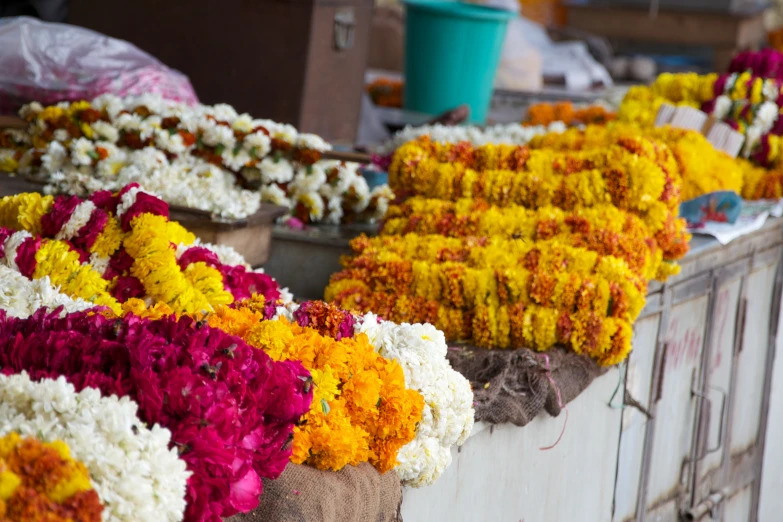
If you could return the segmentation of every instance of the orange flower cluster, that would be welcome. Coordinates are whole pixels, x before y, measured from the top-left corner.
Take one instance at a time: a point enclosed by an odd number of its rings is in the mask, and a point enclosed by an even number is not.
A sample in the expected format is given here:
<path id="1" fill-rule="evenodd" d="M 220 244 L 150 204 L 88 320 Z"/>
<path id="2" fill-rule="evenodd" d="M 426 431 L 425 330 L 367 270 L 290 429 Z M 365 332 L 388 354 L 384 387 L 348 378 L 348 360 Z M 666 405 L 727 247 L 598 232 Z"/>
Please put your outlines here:
<path id="1" fill-rule="evenodd" d="M 378 78 L 366 87 L 367 92 L 375 105 L 386 107 L 398 108 L 402 107 L 402 103 L 403 89 L 404 85 L 402 81 L 385 78 Z"/>
<path id="2" fill-rule="evenodd" d="M 92 488 L 87 470 L 83 464 L 72 459 L 67 445 L 59 441 L 43 443 L 35 439 L 23 439 L 15 432 L 0 439 L 0 519 L 4 522 L 100 522 L 103 507 L 96 492 Z"/>
<path id="3" fill-rule="evenodd" d="M 605 124 L 616 119 L 616 113 L 609 111 L 604 107 L 600 105 L 592 105 L 583 107 L 575 108 L 570 101 L 565 101 L 552 104 L 550 103 L 543 103 L 535 104 L 530 106 L 524 124 L 533 126 L 538 125 L 548 125 L 552 123 L 560 121 L 569 126 L 583 124 Z"/>
<path id="4" fill-rule="evenodd" d="M 303 327 L 286 319 L 264 320 L 263 297 L 241 303 L 237 308 L 220 307 L 206 318 L 209 324 L 241 338 L 254 347 L 262 349 L 275 360 L 298 360 L 311 374 L 314 395 L 311 408 L 294 431 L 292 462 L 299 464 L 304 463 L 323 469 L 339 470 L 346 466 L 368 461 L 383 473 L 396 467 L 399 449 L 414 439 L 417 422 L 421 420 L 424 403 L 420 393 L 406 388 L 402 367 L 396 361 L 383 358 L 375 352 L 366 335 L 337 338 L 318 332 L 335 332 L 345 313 L 332 306 L 322 306 L 320 313 L 310 314 L 311 327 Z"/>

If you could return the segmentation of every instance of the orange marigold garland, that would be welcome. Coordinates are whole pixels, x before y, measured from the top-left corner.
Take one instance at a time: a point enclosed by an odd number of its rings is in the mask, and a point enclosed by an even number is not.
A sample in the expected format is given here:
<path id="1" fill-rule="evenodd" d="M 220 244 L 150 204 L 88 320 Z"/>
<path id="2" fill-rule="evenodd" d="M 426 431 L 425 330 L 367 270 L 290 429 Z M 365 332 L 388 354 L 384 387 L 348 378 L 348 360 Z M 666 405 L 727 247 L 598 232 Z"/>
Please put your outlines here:
<path id="1" fill-rule="evenodd" d="M 100 522 L 103 509 L 97 494 L 92 488 L 87 470 L 83 464 L 72 459 L 68 446 L 61 442 L 43 443 L 35 439 L 23 439 L 15 432 L 0 439 L 0 520 L 11 522 L 31 522 L 35 521 L 58 522 Z"/>

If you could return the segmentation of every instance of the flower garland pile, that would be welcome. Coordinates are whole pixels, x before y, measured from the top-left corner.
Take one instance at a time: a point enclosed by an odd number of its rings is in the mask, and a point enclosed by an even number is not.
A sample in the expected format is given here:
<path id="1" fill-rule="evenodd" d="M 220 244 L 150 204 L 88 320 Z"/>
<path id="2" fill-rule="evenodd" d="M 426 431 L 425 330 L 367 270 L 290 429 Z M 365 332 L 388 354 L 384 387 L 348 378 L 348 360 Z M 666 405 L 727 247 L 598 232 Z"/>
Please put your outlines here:
<path id="1" fill-rule="evenodd" d="M 554 103 L 541 103 L 530 105 L 524 124 L 529 125 L 536 125 L 547 126 L 559 121 L 569 126 L 595 124 L 605 124 L 616 119 L 616 114 L 608 110 L 603 105 L 590 105 L 582 107 L 574 107 L 573 103 L 569 101 Z"/>
<path id="2" fill-rule="evenodd" d="M 105 191 L 97 192 L 84 200 L 74 196 L 47 196 L 31 193 L 0 198 L 0 260 L 26 277 L 36 279 L 46 276 L 66 295 L 110 308 L 114 313 L 120 313 L 120 304 L 130 298 L 146 297 L 168 305 L 175 312 L 210 311 L 214 305 L 227 304 L 259 292 L 274 301 L 282 296 L 274 280 L 265 274 L 250 270 L 238 254 L 224 247 L 218 251 L 197 242 L 195 236 L 168 218 L 168 205 L 158 198 L 139 189 L 138 185 L 128 185 L 115 194 Z M 220 253 L 229 258 L 226 263 L 220 259 Z"/>
<path id="3" fill-rule="evenodd" d="M 286 206 L 309 222 L 327 221 L 337 223 L 343 219 L 373 219 L 388 201 L 389 187 L 379 187 L 371 192 L 356 165 L 321 160 L 322 153 L 332 147 L 317 135 L 299 133 L 292 126 L 239 114 L 229 105 L 199 105 L 192 107 L 151 95 L 122 98 L 103 94 L 91 102 L 62 103 L 47 107 L 34 103 L 24 107 L 20 114 L 30 122 L 27 138 L 15 133 L 0 133 L 0 169 L 10 172 L 43 175 L 49 182 L 48 191 L 84 196 L 99 190 L 117 190 L 130 183 L 139 183 L 144 189 L 160 194 L 166 202 L 205 210 L 225 218 L 243 218 L 257 211 L 262 200 Z M 243 189 L 249 185 L 260 185 L 261 193 Z"/>
<path id="4" fill-rule="evenodd" d="M 137 417 L 138 405 L 126 397 L 102 397 L 97 389 L 87 388 L 78 393 L 62 376 L 56 380 L 44 379 L 38 382 L 32 381 L 26 373 L 8 376 L 0 374 L 0 437 L 15 432 L 23 436 L 36 437 L 44 442 L 62 441 L 68 446 L 75 459 L 82 461 L 89 472 L 92 484 L 104 507 L 102 520 L 110 522 L 128 522 L 145 521 L 176 522 L 182 520 L 185 509 L 185 490 L 189 474 L 175 449 L 169 449 L 170 432 L 155 424 L 150 430 Z"/>
<path id="5" fill-rule="evenodd" d="M 398 148 L 391 165 L 390 180 L 397 194 L 413 196 L 388 210 L 381 237 L 353 241 L 354 256 L 344 262 L 345 270 L 334 275 L 324 295 L 340 307 L 374 312 L 397 322 L 431 322 L 452 340 L 466 340 L 483 347 L 528 347 L 543 351 L 559 343 L 609 366 L 624 360 L 631 348 L 632 324 L 644 306 L 648 279 L 665 279 L 679 269 L 673 262 L 686 254 L 689 240 L 684 220 L 678 217 L 680 177 L 677 161 L 664 144 L 636 135 L 617 135 L 604 147 L 565 152 L 508 145 L 445 144 L 422 138 Z M 569 135 L 539 138 L 544 141 L 574 139 Z"/>
<path id="6" fill-rule="evenodd" d="M 369 460 L 382 472 L 393 467 L 406 486 L 418 487 L 433 484 L 451 462 L 451 447 L 464 443 L 471 432 L 474 420 L 473 397 L 469 382 L 452 368 L 445 357 L 447 348 L 443 334 L 430 325 L 395 323 L 381 320 L 371 314 L 360 318 L 324 302 L 309 302 L 276 306 L 259 296 L 234 305 L 234 309 L 223 307 L 205 317 L 210 325 L 231 331 L 252 345 L 262 348 L 274 359 L 299 356 L 312 376 L 315 395 L 310 411 L 294 432 L 292 460 L 330 469 L 338 469 L 359 459 Z M 135 313 L 151 317 L 158 315 L 162 310 L 146 310 L 143 303 L 131 300 L 125 305 Z M 415 435 L 411 441 L 411 421 L 420 418 L 415 427 Z M 379 389 L 373 375 L 386 376 Z M 357 373 L 355 366 L 365 364 L 366 369 Z M 403 385 L 395 361 L 402 367 Z M 367 349 L 372 347 L 382 358 Z M 424 398 L 422 414 L 420 395 Z M 380 401 L 373 396 L 378 392 Z"/>
<path id="7" fill-rule="evenodd" d="M 353 316 L 338 309 L 326 309 L 336 322 L 345 323 L 344 328 L 339 326 L 335 336 L 322 335 L 317 330 L 297 323 L 311 324 L 306 308 L 316 306 L 311 303 L 293 313 L 298 322 L 290 322 L 285 318 L 264 321 L 264 312 L 247 301 L 235 309 L 223 307 L 207 318 L 210 325 L 242 338 L 252 346 L 262 349 L 274 360 L 299 360 L 312 375 L 314 395 L 311 408 L 294 431 L 292 461 L 297 464 L 306 463 L 321 469 L 338 470 L 349 464 L 356 465 L 367 460 L 383 473 L 396 467 L 398 450 L 414 438 L 416 425 L 420 419 L 424 401 L 418 392 L 406 389 L 403 372 L 399 364 L 377 354 L 364 335 L 353 337 Z"/>
<path id="8" fill-rule="evenodd" d="M 22 439 L 18 433 L 13 432 L 0 439 L 0 520 L 11 522 L 45 521 L 50 522 L 100 522 L 103 508 L 96 493 L 92 488 L 89 475 L 85 466 L 71 457 L 68 446 L 61 441 L 43 443 L 34 438 Z"/>
<path id="9" fill-rule="evenodd" d="M 548 149 L 568 151 L 606 148 L 620 138 L 643 135 L 663 143 L 671 150 L 682 178 L 681 199 L 686 201 L 708 193 L 723 190 L 729 190 L 741 193 L 743 185 L 743 170 L 741 162 L 714 148 L 700 132 L 668 127 L 642 129 L 636 124 L 620 122 L 615 122 L 607 126 L 590 125 L 582 129 L 570 129 L 561 134 L 551 134 L 534 138 L 529 144 L 531 149 Z"/>
<path id="10" fill-rule="evenodd" d="M 27 371 L 33 379 L 63 377 L 77 389 L 96 388 L 105 396 L 128 397 L 137 403 L 139 419 L 151 425 L 157 424 L 171 431 L 171 443 L 192 474 L 187 483 L 185 520 L 218 522 L 224 517 L 254 509 L 262 489 L 261 477 L 276 478 L 282 472 L 292 452 L 287 444 L 296 422 L 309 408 L 313 393 L 308 385 L 309 373 L 296 361 L 273 362 L 260 350 L 254 349 L 238 338 L 191 318 L 170 316 L 155 321 L 129 315 L 122 319 L 107 318 L 100 314 L 79 312 L 62 318 L 41 311 L 27 319 L 13 319 L 0 310 L 0 363 L 6 372 Z"/>

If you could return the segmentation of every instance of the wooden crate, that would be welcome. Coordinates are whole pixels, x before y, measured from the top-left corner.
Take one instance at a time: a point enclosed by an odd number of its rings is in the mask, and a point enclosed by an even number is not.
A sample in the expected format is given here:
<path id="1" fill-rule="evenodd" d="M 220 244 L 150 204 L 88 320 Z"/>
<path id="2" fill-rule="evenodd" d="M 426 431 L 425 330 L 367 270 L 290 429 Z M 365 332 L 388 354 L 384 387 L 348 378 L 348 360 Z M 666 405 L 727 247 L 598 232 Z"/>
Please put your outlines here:
<path id="1" fill-rule="evenodd" d="M 256 267 L 265 263 L 269 259 L 273 225 L 276 219 L 287 212 L 286 207 L 266 204 L 262 204 L 260 209 L 255 213 L 247 218 L 238 220 L 213 220 L 207 213 L 170 205 L 170 219 L 177 221 L 203 241 L 210 243 L 232 247 L 240 253 L 250 265 Z"/>

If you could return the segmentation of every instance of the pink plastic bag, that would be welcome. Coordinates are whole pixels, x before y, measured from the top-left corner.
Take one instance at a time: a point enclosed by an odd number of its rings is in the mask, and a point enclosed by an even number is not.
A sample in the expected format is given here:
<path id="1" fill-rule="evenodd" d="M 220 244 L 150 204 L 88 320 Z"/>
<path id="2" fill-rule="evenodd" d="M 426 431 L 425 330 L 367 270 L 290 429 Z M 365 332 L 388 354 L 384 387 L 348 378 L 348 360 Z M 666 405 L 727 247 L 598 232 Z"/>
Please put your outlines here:
<path id="1" fill-rule="evenodd" d="M 22 105 L 34 101 L 49 105 L 62 101 L 90 100 L 104 93 L 111 93 L 120 96 L 150 93 L 158 94 L 165 98 L 190 104 L 198 103 L 194 89 L 185 75 L 168 67 L 128 42 L 111 38 L 87 29 L 64 24 L 48 23 L 29 17 L 0 19 L 0 114 L 15 114 Z"/>

